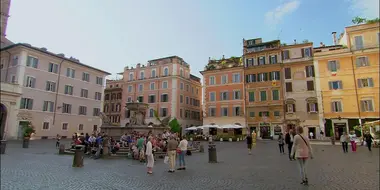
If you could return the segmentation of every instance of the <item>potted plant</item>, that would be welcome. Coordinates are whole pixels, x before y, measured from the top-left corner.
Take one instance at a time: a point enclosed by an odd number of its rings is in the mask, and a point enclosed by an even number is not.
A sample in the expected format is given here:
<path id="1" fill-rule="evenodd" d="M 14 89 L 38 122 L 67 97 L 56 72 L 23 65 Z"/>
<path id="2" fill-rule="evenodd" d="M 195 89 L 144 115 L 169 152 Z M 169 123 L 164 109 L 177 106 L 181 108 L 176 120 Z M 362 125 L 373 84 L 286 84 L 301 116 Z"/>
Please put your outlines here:
<path id="1" fill-rule="evenodd" d="M 27 148 L 29 147 L 29 143 L 31 135 L 36 132 L 35 131 L 34 128 L 31 122 L 29 122 L 28 125 L 23 126 L 23 148 Z"/>
<path id="2" fill-rule="evenodd" d="M 335 137 L 333 132 L 331 129 L 330 133 L 330 137 L 331 143 L 333 145 L 335 145 Z"/>

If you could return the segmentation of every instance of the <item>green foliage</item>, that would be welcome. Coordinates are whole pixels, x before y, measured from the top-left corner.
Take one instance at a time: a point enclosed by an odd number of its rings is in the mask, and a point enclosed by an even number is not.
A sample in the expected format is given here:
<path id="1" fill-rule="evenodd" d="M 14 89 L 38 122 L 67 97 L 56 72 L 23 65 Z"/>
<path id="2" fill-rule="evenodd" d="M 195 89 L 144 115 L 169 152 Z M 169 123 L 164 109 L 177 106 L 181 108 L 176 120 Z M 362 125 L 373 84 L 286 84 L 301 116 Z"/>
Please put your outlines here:
<path id="1" fill-rule="evenodd" d="M 170 129 L 171 127 L 171 132 L 178 133 L 181 131 L 181 126 L 176 118 L 172 119 L 169 123 Z"/>
<path id="2" fill-rule="evenodd" d="M 376 19 L 367 20 L 366 22 L 367 24 L 371 24 L 380 22 L 380 19 L 378 18 L 374 18 Z"/>
<path id="3" fill-rule="evenodd" d="M 360 24 L 367 22 L 367 19 L 366 18 L 362 18 L 362 17 L 357 16 L 352 19 L 352 23 L 357 25 Z"/>
<path id="4" fill-rule="evenodd" d="M 309 40 L 305 39 L 304 41 L 303 39 L 303 43 L 309 43 Z"/>
<path id="5" fill-rule="evenodd" d="M 35 133 L 34 127 L 33 126 L 31 122 L 29 122 L 28 125 L 23 126 L 23 129 L 22 127 L 24 137 L 31 137 L 31 134 L 34 133 Z"/>

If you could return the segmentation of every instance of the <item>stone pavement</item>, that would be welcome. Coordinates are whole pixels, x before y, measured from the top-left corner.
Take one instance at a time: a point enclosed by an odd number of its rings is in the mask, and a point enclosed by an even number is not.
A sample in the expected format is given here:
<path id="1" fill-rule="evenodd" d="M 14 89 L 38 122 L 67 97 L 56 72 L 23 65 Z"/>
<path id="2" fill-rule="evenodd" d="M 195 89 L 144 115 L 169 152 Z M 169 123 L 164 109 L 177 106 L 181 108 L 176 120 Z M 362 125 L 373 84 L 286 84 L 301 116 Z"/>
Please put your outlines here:
<path id="1" fill-rule="evenodd" d="M 38 141 L 32 141 L 29 149 L 21 149 L 21 142 L 10 142 L 5 155 L 1 155 L 1 190 L 63 190 L 72 189 L 79 190 L 83 189 L 106 190 L 159 190 L 163 189 L 178 190 L 182 189 L 191 190 L 234 190 L 271 189 L 275 190 L 284 189 L 313 189 L 320 190 L 325 189 L 366 190 L 379 189 L 379 149 L 374 149 L 371 154 L 365 147 L 359 147 L 358 152 L 343 154 L 340 146 L 332 146 L 314 145 L 315 158 L 309 162 L 308 168 L 310 187 L 305 187 L 300 184 L 298 168 L 295 161 L 289 161 L 287 155 L 280 155 L 276 141 L 259 141 L 252 155 L 247 155 L 245 142 L 217 142 L 218 157 L 219 163 L 210 165 L 207 161 L 207 148 L 205 153 L 195 153 L 191 156 L 186 157 L 188 169 L 184 171 L 177 171 L 173 174 L 167 172 L 167 168 L 162 159 L 157 160 L 153 176 L 147 175 L 145 166 L 135 161 L 124 159 L 93 160 L 85 159 L 84 168 L 71 168 L 72 156 L 67 155 L 63 156 L 56 154 L 55 142 L 50 140 L 42 140 Z"/>

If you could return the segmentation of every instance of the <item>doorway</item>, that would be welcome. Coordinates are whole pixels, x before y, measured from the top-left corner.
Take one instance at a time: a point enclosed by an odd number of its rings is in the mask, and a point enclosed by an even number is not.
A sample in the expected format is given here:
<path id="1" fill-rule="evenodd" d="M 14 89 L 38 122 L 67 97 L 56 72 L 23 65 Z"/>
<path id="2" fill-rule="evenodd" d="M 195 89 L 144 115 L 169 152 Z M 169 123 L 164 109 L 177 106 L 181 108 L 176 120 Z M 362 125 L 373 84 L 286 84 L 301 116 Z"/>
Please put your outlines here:
<path id="1" fill-rule="evenodd" d="M 262 139 L 269 139 L 271 138 L 270 127 L 271 126 L 260 126 L 260 135 Z"/>
<path id="2" fill-rule="evenodd" d="M 335 139 L 338 140 L 340 139 L 340 136 L 344 133 L 342 132 L 346 132 L 346 123 L 334 123 L 334 129 Z"/>
<path id="3" fill-rule="evenodd" d="M 4 104 L 0 104 L 0 123 L 1 127 L 0 132 L 0 139 L 3 139 L 5 131 L 6 124 L 7 114 L 7 110 Z"/>
<path id="4" fill-rule="evenodd" d="M 254 133 L 253 132 L 254 130 L 257 134 L 256 128 L 258 127 L 250 127 L 250 134 Z"/>
<path id="5" fill-rule="evenodd" d="M 308 133 L 309 139 L 315 139 L 316 137 L 316 128 L 314 127 L 310 127 L 308 128 L 309 132 L 309 135 Z M 313 136 L 310 135 L 312 132 Z"/>
<path id="6" fill-rule="evenodd" d="M 23 139 L 24 137 L 23 131 L 24 127 L 28 126 L 29 125 L 29 121 L 20 121 L 19 124 L 18 135 L 18 139 Z"/>

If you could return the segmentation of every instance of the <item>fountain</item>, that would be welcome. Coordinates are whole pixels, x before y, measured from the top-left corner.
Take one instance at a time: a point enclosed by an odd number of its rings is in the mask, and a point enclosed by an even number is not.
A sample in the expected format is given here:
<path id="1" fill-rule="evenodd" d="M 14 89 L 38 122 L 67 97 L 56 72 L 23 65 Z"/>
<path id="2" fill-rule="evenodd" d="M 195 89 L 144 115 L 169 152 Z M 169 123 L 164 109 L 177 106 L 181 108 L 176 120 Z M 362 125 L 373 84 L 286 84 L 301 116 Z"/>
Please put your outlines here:
<path id="1" fill-rule="evenodd" d="M 150 130 L 154 134 L 158 134 L 170 129 L 169 125 L 168 125 L 171 118 L 171 115 L 161 120 L 159 119 L 160 124 L 157 125 L 153 124 L 148 126 L 145 121 L 146 112 L 149 107 L 149 105 L 145 103 L 135 102 L 126 103 L 126 110 L 130 110 L 129 119 L 129 123 L 126 124 L 126 126 L 112 126 L 109 120 L 104 113 L 101 113 L 102 120 L 103 122 L 101 128 L 101 132 L 104 132 L 110 136 L 115 137 L 119 137 L 126 133 L 131 133 L 134 131 L 142 133 L 148 133 Z"/>

